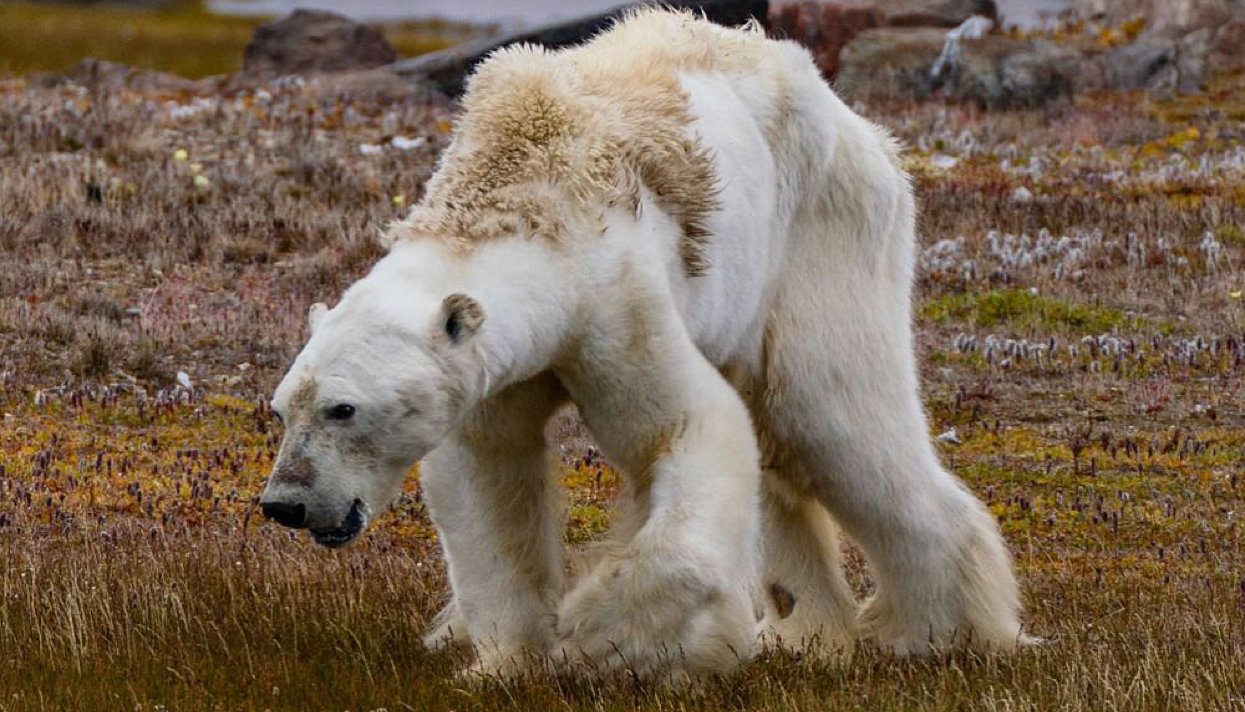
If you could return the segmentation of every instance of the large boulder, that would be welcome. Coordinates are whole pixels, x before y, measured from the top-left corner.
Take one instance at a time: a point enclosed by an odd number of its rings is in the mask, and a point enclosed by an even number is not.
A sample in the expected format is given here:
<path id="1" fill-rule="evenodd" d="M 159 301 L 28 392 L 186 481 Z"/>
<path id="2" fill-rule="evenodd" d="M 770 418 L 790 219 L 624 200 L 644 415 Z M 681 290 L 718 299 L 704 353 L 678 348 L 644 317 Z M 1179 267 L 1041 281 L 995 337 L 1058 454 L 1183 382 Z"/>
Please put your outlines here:
<path id="1" fill-rule="evenodd" d="M 1113 26 L 1131 18 L 1144 19 L 1145 31 L 1134 43 L 1109 50 L 1101 58 L 1104 67 L 1106 88 L 1121 91 L 1143 90 L 1161 95 L 1196 93 L 1211 74 L 1245 65 L 1245 0 L 1071 0 L 1072 9 L 1079 16 L 1093 19 L 1105 26 Z"/>
<path id="2" fill-rule="evenodd" d="M 956 58 L 935 75 L 934 66 L 943 52 L 948 32 L 935 28 L 880 28 L 863 32 L 842 51 L 836 88 L 849 97 L 922 99 L 938 93 L 951 98 L 976 102 L 989 107 L 1024 106 L 1038 105 L 1095 83 L 1097 73 L 1092 66 L 1087 69 L 1081 54 L 1073 49 L 1043 40 L 1027 40 L 998 35 L 962 40 Z"/>
<path id="3" fill-rule="evenodd" d="M 1206 28 L 1216 28 L 1232 19 L 1245 17 L 1245 0 L 1071 0 L 1071 9 L 1080 17 L 1097 19 L 1109 25 L 1116 25 L 1131 18 L 1138 17 L 1146 19 L 1147 34 L 1175 38 L 1196 30 Z"/>
<path id="4" fill-rule="evenodd" d="M 245 49 L 243 75 L 249 79 L 265 80 L 292 74 L 302 75 L 374 68 L 394 62 L 397 58 L 396 52 L 376 28 L 358 23 L 336 14 L 318 11 L 297 10 L 289 16 L 256 29 L 250 42 Z"/>
<path id="5" fill-rule="evenodd" d="M 1199 91 L 1207 73 L 1208 58 L 1214 33 L 1208 28 L 1191 32 L 1181 38 L 1171 39 L 1155 36 L 1146 36 L 1131 44 L 1114 48 L 1103 56 L 1106 87 L 1116 91 L 1147 91 L 1160 95 L 1187 94 Z"/>
<path id="6" fill-rule="evenodd" d="M 855 98 L 878 97 L 897 97 L 921 99 L 930 96 L 936 87 L 931 73 L 932 67 L 942 51 L 946 38 L 946 31 L 938 28 L 878 28 L 862 32 L 843 48 L 839 56 L 835 88 L 844 95 Z"/>
<path id="7" fill-rule="evenodd" d="M 1067 95 L 1086 82 L 1085 72 L 1092 70 L 1092 63 L 1087 66 L 1081 53 L 1074 49 L 1045 40 L 1022 40 L 1004 36 L 993 35 L 965 42 L 962 58 L 945 79 L 947 95 L 977 102 L 986 106 L 1036 106 Z"/>
<path id="8" fill-rule="evenodd" d="M 556 48 L 580 43 L 605 30 L 633 5 L 623 5 L 609 12 L 590 15 L 577 19 L 501 36 L 467 43 L 399 62 L 394 65 L 394 70 L 410 80 L 425 82 L 447 95 L 455 96 L 463 90 L 466 78 L 474 67 L 494 50 L 514 43 L 530 43 Z M 741 25 L 750 20 L 768 23 L 769 0 L 667 0 L 662 6 L 694 10 L 713 22 L 732 27 Z"/>
<path id="9" fill-rule="evenodd" d="M 997 22 L 998 11 L 994 0 L 847 0 L 827 2 L 816 0 L 800 0 L 775 5 L 770 15 L 771 34 L 778 38 L 795 40 L 810 50 L 823 74 L 830 79 L 837 75 L 842 48 L 865 30 L 881 27 L 930 27 L 948 29 L 956 27 L 976 14 Z"/>

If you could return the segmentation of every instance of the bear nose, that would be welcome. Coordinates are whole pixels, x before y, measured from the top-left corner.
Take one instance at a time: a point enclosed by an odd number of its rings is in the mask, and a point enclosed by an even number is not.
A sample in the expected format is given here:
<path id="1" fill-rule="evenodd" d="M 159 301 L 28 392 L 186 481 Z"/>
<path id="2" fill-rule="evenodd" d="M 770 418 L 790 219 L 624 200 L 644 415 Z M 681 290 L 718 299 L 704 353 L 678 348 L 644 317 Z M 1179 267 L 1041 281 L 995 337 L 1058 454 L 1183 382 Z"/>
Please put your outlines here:
<path id="1" fill-rule="evenodd" d="M 284 526 L 294 528 L 303 528 L 306 523 L 306 508 L 304 504 L 291 504 L 280 502 L 262 502 L 262 511 L 264 516 L 275 521 Z"/>

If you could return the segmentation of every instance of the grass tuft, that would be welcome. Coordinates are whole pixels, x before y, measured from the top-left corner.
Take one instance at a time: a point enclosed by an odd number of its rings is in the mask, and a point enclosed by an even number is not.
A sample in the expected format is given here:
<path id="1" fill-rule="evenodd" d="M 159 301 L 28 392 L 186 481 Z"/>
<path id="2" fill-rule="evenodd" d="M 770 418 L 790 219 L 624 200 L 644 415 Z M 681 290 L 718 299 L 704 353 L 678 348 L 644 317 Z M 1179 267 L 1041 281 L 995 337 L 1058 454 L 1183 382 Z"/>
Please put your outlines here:
<path id="1" fill-rule="evenodd" d="M 939 324 L 957 323 L 976 328 L 989 329 L 1001 328 L 1020 333 L 1110 333 L 1125 327 L 1135 331 L 1144 330 L 1146 325 L 1142 320 L 1129 317 L 1121 311 L 1098 305 L 1074 303 L 1021 289 L 1009 289 L 970 294 L 947 294 L 931 300 L 922 309 L 923 316 Z"/>

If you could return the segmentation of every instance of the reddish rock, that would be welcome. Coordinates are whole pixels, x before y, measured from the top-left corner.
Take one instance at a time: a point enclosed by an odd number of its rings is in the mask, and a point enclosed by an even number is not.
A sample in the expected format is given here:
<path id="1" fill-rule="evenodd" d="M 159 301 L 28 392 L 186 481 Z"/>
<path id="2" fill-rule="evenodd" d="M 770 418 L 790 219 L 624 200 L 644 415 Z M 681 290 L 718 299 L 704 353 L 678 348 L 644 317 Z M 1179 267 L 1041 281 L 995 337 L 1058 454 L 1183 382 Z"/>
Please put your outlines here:
<path id="1" fill-rule="evenodd" d="M 301 75 L 373 68 L 394 62 L 397 58 L 396 52 L 377 29 L 329 12 L 298 10 L 285 18 L 257 28 L 245 51 L 243 73 L 247 78 L 264 80 L 291 74 Z"/>
<path id="2" fill-rule="evenodd" d="M 862 31 L 881 26 L 884 20 L 884 14 L 875 7 L 807 1 L 783 5 L 776 8 L 770 15 L 771 35 L 775 37 L 794 40 L 810 50 L 818 66 L 825 77 L 833 79 L 838 73 L 840 50 Z"/>
<path id="3" fill-rule="evenodd" d="M 1245 66 L 1245 18 L 1237 18 L 1223 24 L 1216 32 L 1208 60 L 1210 70 L 1218 72 Z"/>
<path id="4" fill-rule="evenodd" d="M 820 2 L 815 0 L 777 4 L 770 13 L 771 34 L 776 37 L 795 40 L 810 50 L 823 74 L 828 78 L 836 77 L 839 69 L 841 49 L 862 32 L 879 27 L 922 27 L 953 28 L 974 15 L 983 15 L 997 22 L 997 8 L 994 0 L 881 0 L 849 0 L 842 2 Z"/>

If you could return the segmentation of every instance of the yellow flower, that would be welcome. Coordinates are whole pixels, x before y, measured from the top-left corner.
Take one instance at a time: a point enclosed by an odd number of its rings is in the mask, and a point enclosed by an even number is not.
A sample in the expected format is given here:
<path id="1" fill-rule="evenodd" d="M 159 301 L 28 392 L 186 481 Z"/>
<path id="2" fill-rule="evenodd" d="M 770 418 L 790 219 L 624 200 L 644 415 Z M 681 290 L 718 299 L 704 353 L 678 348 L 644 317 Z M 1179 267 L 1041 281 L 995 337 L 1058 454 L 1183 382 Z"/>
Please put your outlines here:
<path id="1" fill-rule="evenodd" d="M 210 186 L 210 182 L 206 175 L 199 174 L 194 176 L 193 182 L 196 187 L 200 189 L 205 189 Z"/>
<path id="2" fill-rule="evenodd" d="M 184 162 L 188 160 L 188 151 L 182 148 L 179 148 L 174 152 L 173 157 L 175 161 L 180 162 Z"/>
<path id="3" fill-rule="evenodd" d="M 402 206 L 405 202 L 405 198 L 404 194 L 399 194 L 392 197 L 392 203 L 396 206 Z"/>
<path id="4" fill-rule="evenodd" d="M 1242 290 L 1237 290 L 1229 293 L 1229 298 L 1236 300 L 1240 300 L 1242 297 Z"/>
<path id="5" fill-rule="evenodd" d="M 201 172 L 203 168 L 201 163 L 196 162 L 190 164 L 189 167 L 192 174 L 197 174 Z"/>

